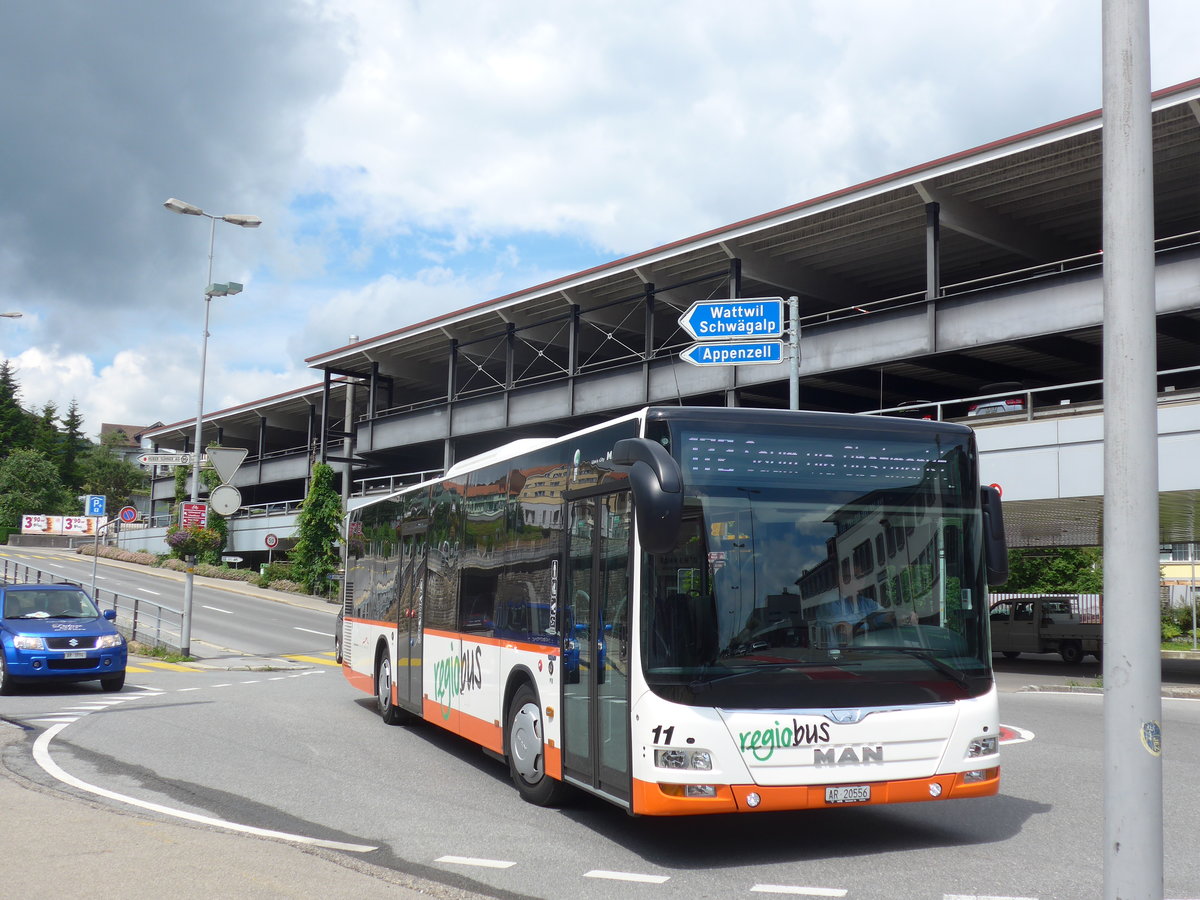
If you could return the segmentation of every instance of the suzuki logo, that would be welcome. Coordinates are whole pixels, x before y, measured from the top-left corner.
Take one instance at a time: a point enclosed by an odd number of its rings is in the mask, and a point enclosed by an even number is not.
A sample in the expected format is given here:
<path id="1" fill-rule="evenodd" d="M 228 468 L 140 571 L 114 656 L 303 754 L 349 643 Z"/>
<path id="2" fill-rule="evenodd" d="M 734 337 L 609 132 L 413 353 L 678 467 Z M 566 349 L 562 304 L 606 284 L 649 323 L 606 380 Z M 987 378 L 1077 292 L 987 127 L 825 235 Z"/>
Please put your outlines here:
<path id="1" fill-rule="evenodd" d="M 71 647 L 75 647 L 78 646 L 78 640 L 74 638 L 71 638 L 68 642 L 68 643 Z"/>

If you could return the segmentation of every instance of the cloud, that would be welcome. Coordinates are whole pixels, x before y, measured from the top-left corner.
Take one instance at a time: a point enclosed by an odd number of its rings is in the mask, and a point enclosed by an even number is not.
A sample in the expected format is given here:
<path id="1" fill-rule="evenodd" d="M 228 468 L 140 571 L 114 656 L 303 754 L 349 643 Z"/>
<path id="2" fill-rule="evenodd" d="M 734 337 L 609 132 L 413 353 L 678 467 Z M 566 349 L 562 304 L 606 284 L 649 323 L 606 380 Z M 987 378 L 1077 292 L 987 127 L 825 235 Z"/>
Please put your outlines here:
<path id="1" fill-rule="evenodd" d="M 1100 6 L 1091 0 L 1014 0 L 976 4 L 952 0 L 747 0 L 733 8 L 724 0 L 615 0 L 601 4 L 386 0 L 280 0 L 275 3 L 42 0 L 0 5 L 0 119 L 8 126 L 0 150 L 0 310 L 21 309 L 27 318 L 0 325 L 0 347 L 32 376 L 21 379 L 28 402 L 79 400 L 89 421 L 176 421 L 194 415 L 210 223 L 161 209 L 172 195 L 216 213 L 256 213 L 265 225 L 253 231 L 217 224 L 212 278 L 243 282 L 246 291 L 212 306 L 209 410 L 319 381 L 302 360 L 342 345 L 352 333 L 367 338 L 607 261 L 1098 107 L 1100 103 Z M 1197 76 L 1191 39 L 1200 25 L 1200 7 L 1190 0 L 1156 0 L 1151 6 L 1154 87 Z"/>

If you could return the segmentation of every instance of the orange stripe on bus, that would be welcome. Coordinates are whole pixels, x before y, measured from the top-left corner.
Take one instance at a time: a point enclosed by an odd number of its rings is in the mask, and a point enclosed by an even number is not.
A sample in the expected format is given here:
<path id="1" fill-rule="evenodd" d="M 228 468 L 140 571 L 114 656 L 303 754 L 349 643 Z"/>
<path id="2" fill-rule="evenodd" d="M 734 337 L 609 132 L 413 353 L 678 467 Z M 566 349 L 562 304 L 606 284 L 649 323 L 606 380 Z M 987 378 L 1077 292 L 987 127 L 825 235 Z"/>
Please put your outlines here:
<path id="1" fill-rule="evenodd" d="M 719 813 L 796 810 L 969 798 L 995 795 L 999 792 L 1000 769 L 988 769 L 982 781 L 967 783 L 964 773 L 941 775 L 930 778 L 879 782 L 871 782 L 871 800 L 860 803 L 848 804 L 826 803 L 824 785 L 798 786 L 716 785 L 715 797 L 687 797 L 672 792 L 680 786 L 633 780 L 632 812 L 636 814 L 665 816 Z M 757 806 L 752 807 L 746 799 L 753 792 L 761 799 Z M 703 784 L 697 772 L 697 784 Z"/>
<path id="2" fill-rule="evenodd" d="M 489 722 L 465 713 L 459 709 L 444 706 L 426 697 L 423 702 L 423 717 L 428 721 L 479 744 L 488 749 L 498 753 L 503 753 L 502 729 L 499 722 Z"/>
<path id="3" fill-rule="evenodd" d="M 545 655 L 560 656 L 560 646 L 553 645 L 514 641 L 510 639 L 489 637 L 441 630 L 428 629 L 424 631 L 425 637 L 440 637 L 488 646 L 515 649 Z"/>

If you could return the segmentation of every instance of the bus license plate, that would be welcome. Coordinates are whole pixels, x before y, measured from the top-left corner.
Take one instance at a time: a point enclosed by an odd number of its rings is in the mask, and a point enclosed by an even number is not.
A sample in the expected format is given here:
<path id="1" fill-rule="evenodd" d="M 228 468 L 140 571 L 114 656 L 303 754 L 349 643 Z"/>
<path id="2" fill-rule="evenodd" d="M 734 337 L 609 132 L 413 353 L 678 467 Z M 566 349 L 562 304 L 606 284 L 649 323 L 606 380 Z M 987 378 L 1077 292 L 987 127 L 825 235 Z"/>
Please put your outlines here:
<path id="1" fill-rule="evenodd" d="M 858 803 L 870 801 L 871 796 L 871 785 L 840 785 L 826 788 L 826 803 Z"/>
<path id="2" fill-rule="evenodd" d="M 63 654 L 63 658 L 68 659 L 81 659 L 86 658 L 86 651 L 67 651 Z"/>

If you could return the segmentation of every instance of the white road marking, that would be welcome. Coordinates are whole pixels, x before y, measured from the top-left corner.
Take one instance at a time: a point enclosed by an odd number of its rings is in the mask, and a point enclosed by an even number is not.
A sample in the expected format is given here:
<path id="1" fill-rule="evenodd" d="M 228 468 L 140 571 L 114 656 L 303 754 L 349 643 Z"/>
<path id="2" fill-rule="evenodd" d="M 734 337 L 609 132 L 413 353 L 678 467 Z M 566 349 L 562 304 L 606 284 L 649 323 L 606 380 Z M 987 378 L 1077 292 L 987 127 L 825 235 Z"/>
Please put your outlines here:
<path id="1" fill-rule="evenodd" d="M 971 895 L 947 894 L 943 896 L 943 900 L 1037 900 L 1037 898 L 1015 897 L 992 895 Z"/>
<path id="2" fill-rule="evenodd" d="M 634 873 L 629 873 L 601 870 L 593 870 L 584 874 L 584 877 L 630 882 L 661 884 L 669 880 L 669 876 L 662 876 Z"/>
<path id="3" fill-rule="evenodd" d="M 137 590 L 150 594 L 157 596 L 161 596 L 160 592 L 149 589 L 142 587 L 138 587 Z"/>
<path id="4" fill-rule="evenodd" d="M 332 638 L 334 635 L 330 633 L 294 626 L 294 630 L 297 630 L 325 637 Z"/>
<path id="5" fill-rule="evenodd" d="M 65 728 L 67 723 L 59 723 L 44 731 L 36 740 L 33 751 L 34 758 L 43 770 L 63 783 L 89 793 L 166 815 L 240 832 L 275 838 L 308 845 L 353 852 L 371 852 L 379 848 L 372 846 L 330 841 L 265 829 L 175 809 L 124 795 L 86 783 L 61 769 L 50 756 L 49 747 L 52 739 Z"/>
<path id="6" fill-rule="evenodd" d="M 508 868 L 516 864 L 515 862 L 499 860 L 454 856 L 442 856 L 434 861 L 438 862 L 478 867 L 494 868 L 499 869 Z"/>
<path id="7" fill-rule="evenodd" d="M 815 887 L 782 885 L 764 884 L 756 884 L 750 890 L 754 892 L 803 896 L 828 897 L 844 897 L 848 892 L 844 889 L 825 888 Z"/>
<path id="8" fill-rule="evenodd" d="M 202 608 L 226 614 L 235 614 L 231 611 L 227 610 L 205 605 L 204 604 Z"/>

